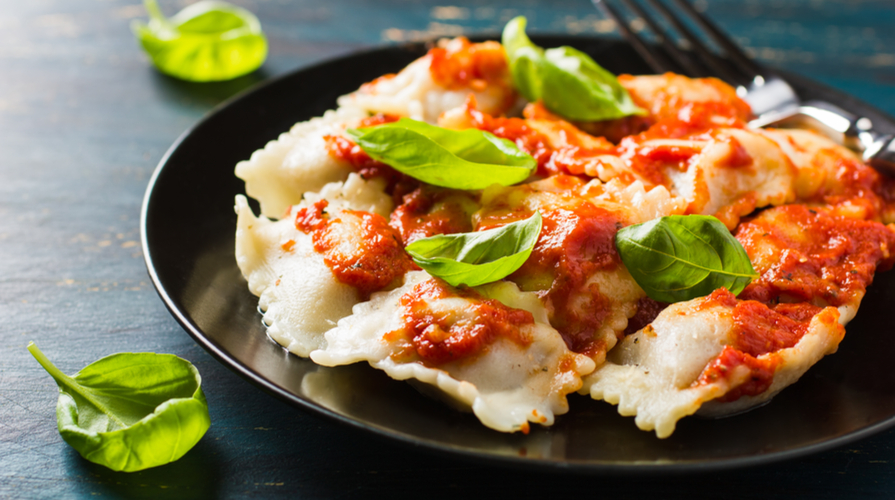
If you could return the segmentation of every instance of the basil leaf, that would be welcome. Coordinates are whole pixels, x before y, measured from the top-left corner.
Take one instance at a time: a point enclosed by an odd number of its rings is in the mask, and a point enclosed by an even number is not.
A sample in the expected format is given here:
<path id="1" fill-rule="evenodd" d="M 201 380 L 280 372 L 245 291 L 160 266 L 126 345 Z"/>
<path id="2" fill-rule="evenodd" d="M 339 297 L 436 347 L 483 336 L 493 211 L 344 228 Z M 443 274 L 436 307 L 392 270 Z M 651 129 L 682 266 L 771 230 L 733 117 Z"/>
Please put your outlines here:
<path id="1" fill-rule="evenodd" d="M 165 464 L 177 460 L 195 445 L 211 425 L 207 405 L 201 386 L 201 377 L 193 365 L 187 361 L 170 354 L 140 353 L 123 353 L 110 355 L 90 364 L 73 376 L 66 375 L 53 365 L 32 342 L 27 348 L 60 387 L 56 411 L 58 428 L 62 438 L 88 460 L 117 471 L 136 471 Z"/>
<path id="2" fill-rule="evenodd" d="M 464 285 L 475 286 L 500 280 L 518 269 L 529 257 L 541 231 L 542 219 L 539 212 L 535 212 L 531 217 L 497 228 L 476 232 L 433 236 L 417 240 L 407 246 L 405 250 L 421 268 L 454 286 Z"/>
<path id="3" fill-rule="evenodd" d="M 190 5 L 168 20 L 163 16 L 155 0 L 143 0 L 150 17 L 149 25 L 136 20 L 132 25 L 132 30 L 155 66 L 164 73 L 181 79 L 199 82 L 229 80 L 249 73 L 260 67 L 267 55 L 267 42 L 257 18 L 248 10 L 223 2 L 206 0 Z"/>
<path id="4" fill-rule="evenodd" d="M 399 121 L 368 128 L 346 130 L 347 134 L 371 157 L 423 182 L 442 187 L 470 190 L 483 189 L 496 183 L 506 186 L 521 182 L 528 178 L 537 166 L 536 160 L 528 154 L 519 150 L 513 142 L 495 136 L 491 133 L 475 129 L 458 131 L 446 129 L 402 117 Z"/>
<path id="5" fill-rule="evenodd" d="M 532 102 L 540 100 L 551 111 L 567 119 L 581 121 L 593 121 L 613 119 L 631 115 L 643 115 L 647 112 L 635 105 L 627 92 L 614 75 L 600 66 L 588 55 L 571 47 L 566 46 L 545 50 L 533 44 L 525 33 L 526 20 L 522 15 L 510 21 L 505 27 L 502 36 L 502 43 L 507 54 L 515 86 L 526 99 Z"/>
<path id="6" fill-rule="evenodd" d="M 541 67 L 544 60 L 544 50 L 533 43 L 525 33 L 526 17 L 519 16 L 507 23 L 502 34 L 502 44 L 509 60 L 509 64 L 515 87 L 527 100 L 534 102 L 538 100 L 542 94 L 542 87 L 541 74 L 545 71 Z"/>
<path id="7" fill-rule="evenodd" d="M 624 228 L 616 234 L 616 246 L 623 262 L 633 277 L 650 298 L 662 302 L 674 303 L 707 295 L 723 286 L 735 295 L 739 294 L 751 280 L 758 277 L 745 250 L 720 221 L 714 217 L 701 215 L 667 216 L 645 223 Z"/>

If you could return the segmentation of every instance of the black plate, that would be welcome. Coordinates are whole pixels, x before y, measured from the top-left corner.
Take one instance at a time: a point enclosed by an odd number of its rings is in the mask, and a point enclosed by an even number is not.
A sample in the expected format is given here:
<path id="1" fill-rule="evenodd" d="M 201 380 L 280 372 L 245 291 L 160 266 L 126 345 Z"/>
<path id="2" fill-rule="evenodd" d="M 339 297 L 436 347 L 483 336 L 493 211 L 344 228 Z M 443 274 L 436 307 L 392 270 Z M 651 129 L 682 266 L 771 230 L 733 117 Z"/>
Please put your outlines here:
<path id="1" fill-rule="evenodd" d="M 259 387 L 296 406 L 393 439 L 439 451 L 516 465 L 596 472 L 677 472 L 739 467 L 802 456 L 851 442 L 895 425 L 895 370 L 889 370 L 895 347 L 888 334 L 891 324 L 888 308 L 895 298 L 895 274 L 883 273 L 872 286 L 837 355 L 828 356 L 766 406 L 738 416 L 717 420 L 684 418 L 671 438 L 663 440 L 637 429 L 632 418 L 618 416 L 615 406 L 571 394 L 571 410 L 550 428 L 533 427 L 530 435 L 505 434 L 487 429 L 471 415 L 451 410 L 364 364 L 329 369 L 290 354 L 267 337 L 256 308 L 257 298 L 251 295 L 234 261 L 234 194 L 245 192 L 242 182 L 233 175 L 234 166 L 293 125 L 335 107 L 335 98 L 384 73 L 395 72 L 426 52 L 425 44 L 386 47 L 337 59 L 278 78 L 226 103 L 184 134 L 163 158 L 149 185 L 143 207 L 142 236 L 148 270 L 164 302 L 188 333 L 217 359 Z M 597 61 L 616 73 L 648 73 L 631 48 L 621 42 L 581 37 L 537 37 L 536 42 L 544 46 L 572 45 L 592 55 Z M 865 103 L 800 78 L 790 78 L 803 97 L 825 99 L 870 118 L 885 131 L 895 132 L 890 119 Z"/>

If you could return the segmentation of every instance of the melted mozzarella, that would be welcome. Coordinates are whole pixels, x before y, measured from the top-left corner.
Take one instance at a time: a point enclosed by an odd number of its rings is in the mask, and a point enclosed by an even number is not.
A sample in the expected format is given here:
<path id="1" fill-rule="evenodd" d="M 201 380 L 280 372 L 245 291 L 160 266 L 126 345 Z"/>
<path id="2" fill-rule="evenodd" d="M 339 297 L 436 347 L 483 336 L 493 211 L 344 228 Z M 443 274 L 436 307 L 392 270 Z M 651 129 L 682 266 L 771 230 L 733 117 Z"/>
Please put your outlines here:
<path id="1" fill-rule="evenodd" d="M 581 376 L 594 370 L 594 363 L 588 358 L 569 352 L 559 334 L 545 322 L 546 312 L 534 294 L 522 293 L 511 283 L 496 283 L 476 289 L 485 296 L 497 299 L 507 306 L 528 310 L 536 319 L 535 323 L 524 327 L 531 344 L 523 346 L 502 336 L 473 357 L 431 367 L 419 360 L 407 360 L 401 355 L 406 347 L 401 340 L 390 340 L 388 333 L 401 329 L 403 325 L 400 297 L 430 277 L 426 272 L 408 272 L 403 286 L 390 292 L 374 293 L 370 301 L 355 305 L 352 315 L 339 321 L 338 326 L 326 333 L 327 347 L 311 352 L 311 360 L 326 367 L 365 361 L 398 380 L 414 379 L 433 386 L 456 402 L 471 409 L 484 425 L 505 432 L 528 430 L 528 421 L 551 426 L 555 415 L 568 411 L 566 396 L 581 386 Z M 466 298 L 450 297 L 434 300 L 431 306 L 440 310 L 450 310 L 459 316 L 464 314 Z"/>

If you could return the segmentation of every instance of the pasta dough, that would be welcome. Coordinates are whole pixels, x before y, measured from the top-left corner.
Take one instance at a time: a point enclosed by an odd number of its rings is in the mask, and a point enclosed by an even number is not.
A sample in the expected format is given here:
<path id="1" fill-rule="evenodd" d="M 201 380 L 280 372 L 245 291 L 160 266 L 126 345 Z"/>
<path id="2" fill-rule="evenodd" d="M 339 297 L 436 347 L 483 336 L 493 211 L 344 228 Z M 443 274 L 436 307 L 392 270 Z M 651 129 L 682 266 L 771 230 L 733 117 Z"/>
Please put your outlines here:
<path id="1" fill-rule="evenodd" d="M 244 196 L 237 196 L 236 260 L 259 304 L 269 335 L 291 352 L 327 367 L 364 362 L 396 379 L 420 382 L 440 397 L 472 411 L 484 425 L 503 432 L 528 432 L 531 422 L 547 426 L 569 409 L 567 396 L 575 391 L 618 405 L 619 414 L 635 416 L 636 425 L 663 438 L 671 435 L 679 419 L 695 413 L 711 416 L 731 415 L 765 403 L 825 355 L 835 352 L 876 271 L 892 265 L 895 231 L 882 223 L 895 222 L 894 187 L 847 150 L 814 133 L 801 130 L 750 130 L 746 125 L 751 111 L 731 87 L 715 79 L 691 79 L 677 75 L 620 76 L 619 81 L 648 115 L 594 123 L 569 122 L 538 104 L 519 101 L 502 47 L 495 42 L 472 43 L 462 37 L 441 43 L 397 74 L 383 76 L 338 99 L 339 108 L 297 125 L 235 168 L 246 183 L 246 193 L 260 202 L 262 215 L 255 217 Z M 721 287 L 709 296 L 669 305 L 650 300 L 621 261 L 614 240 L 619 229 L 668 215 L 712 214 L 726 225 L 746 250 L 758 276 L 737 298 Z M 476 128 L 506 139 L 538 162 L 535 172 L 523 183 L 468 192 L 427 185 L 370 158 L 344 134 L 344 129 L 392 122 L 404 116 L 456 130 Z M 526 263 L 502 280 L 474 288 L 454 287 L 413 266 L 403 246 L 432 235 L 483 231 L 528 218 L 538 211 L 543 227 Z"/>

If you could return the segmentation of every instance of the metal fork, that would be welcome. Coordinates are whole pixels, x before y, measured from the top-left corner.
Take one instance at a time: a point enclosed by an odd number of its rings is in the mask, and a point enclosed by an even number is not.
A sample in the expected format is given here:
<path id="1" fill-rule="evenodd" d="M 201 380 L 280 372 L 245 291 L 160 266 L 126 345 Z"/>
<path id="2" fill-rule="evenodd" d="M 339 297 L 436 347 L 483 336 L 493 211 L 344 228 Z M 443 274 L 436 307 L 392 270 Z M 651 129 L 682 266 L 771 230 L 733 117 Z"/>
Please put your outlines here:
<path id="1" fill-rule="evenodd" d="M 620 11 L 606 0 L 592 0 L 593 4 L 615 21 L 620 31 L 656 73 L 673 72 L 693 77 L 715 76 L 735 86 L 738 94 L 751 106 L 756 118 L 748 124 L 753 127 L 796 123 L 809 127 L 858 152 L 868 164 L 884 174 L 895 176 L 895 136 L 877 132 L 869 118 L 858 116 L 828 102 L 816 101 L 801 102 L 796 92 L 783 78 L 752 61 L 741 49 L 710 21 L 685 0 L 673 0 L 679 11 L 684 13 L 725 53 L 726 57 L 717 55 L 671 10 L 661 0 L 647 0 L 651 10 L 664 17 L 698 57 L 694 59 L 679 48 L 672 33 L 662 28 L 657 20 L 635 0 L 618 0 L 629 11 L 642 20 L 659 40 L 665 54 L 657 51 L 629 25 Z"/>

